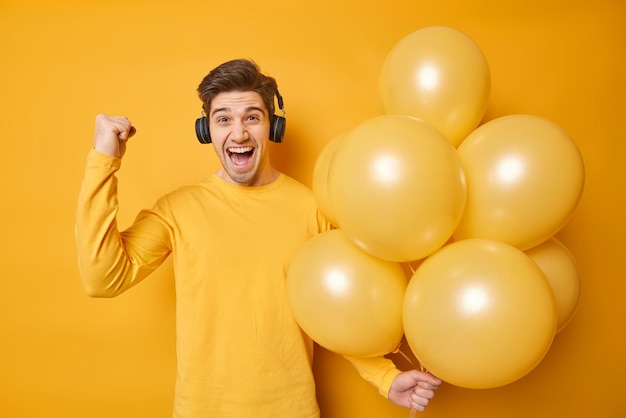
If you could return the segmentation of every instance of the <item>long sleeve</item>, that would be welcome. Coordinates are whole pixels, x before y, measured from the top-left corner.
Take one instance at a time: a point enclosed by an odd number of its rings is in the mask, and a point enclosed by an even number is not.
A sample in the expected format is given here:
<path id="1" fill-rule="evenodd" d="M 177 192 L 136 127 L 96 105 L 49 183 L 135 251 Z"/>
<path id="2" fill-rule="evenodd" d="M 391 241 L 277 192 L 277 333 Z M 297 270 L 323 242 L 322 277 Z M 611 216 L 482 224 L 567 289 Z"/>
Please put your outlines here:
<path id="1" fill-rule="evenodd" d="M 392 361 L 384 357 L 359 358 L 344 356 L 353 366 L 362 378 L 376 387 L 381 395 L 387 399 L 392 382 L 401 372 L 396 367 Z"/>
<path id="2" fill-rule="evenodd" d="M 92 149 L 87 158 L 87 164 L 77 206 L 75 232 L 80 276 L 85 290 L 92 297 L 111 297 L 119 294 L 138 283 L 163 262 L 171 251 L 170 232 L 166 224 L 153 215 L 142 213 L 128 230 L 120 233 L 117 226 L 116 216 L 118 211 L 117 190 L 117 179 L 115 175 L 121 165 L 121 160 L 100 153 Z"/>

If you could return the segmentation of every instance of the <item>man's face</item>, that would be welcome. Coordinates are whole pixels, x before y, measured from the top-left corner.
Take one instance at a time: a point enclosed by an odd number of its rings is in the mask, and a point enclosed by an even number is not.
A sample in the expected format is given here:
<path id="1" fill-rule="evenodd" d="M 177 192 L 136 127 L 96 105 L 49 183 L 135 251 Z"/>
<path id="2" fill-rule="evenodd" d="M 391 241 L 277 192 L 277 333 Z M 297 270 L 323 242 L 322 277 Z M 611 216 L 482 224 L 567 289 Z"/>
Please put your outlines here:
<path id="1" fill-rule="evenodd" d="M 213 98 L 208 116 L 211 139 L 216 153 L 223 167 L 216 173 L 224 180 L 230 183 L 248 186 L 259 186 L 271 183 L 277 178 L 277 173 L 271 165 L 269 159 L 268 147 L 271 118 L 260 95 L 252 91 L 234 91 L 221 93 Z"/>

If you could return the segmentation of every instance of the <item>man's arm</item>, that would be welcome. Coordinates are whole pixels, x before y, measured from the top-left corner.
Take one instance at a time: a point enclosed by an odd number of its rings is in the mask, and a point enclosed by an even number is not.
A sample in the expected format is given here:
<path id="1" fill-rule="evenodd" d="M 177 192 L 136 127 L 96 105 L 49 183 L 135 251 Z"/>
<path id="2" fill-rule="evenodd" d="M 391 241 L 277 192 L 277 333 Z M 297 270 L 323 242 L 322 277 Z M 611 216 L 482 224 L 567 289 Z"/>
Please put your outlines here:
<path id="1" fill-rule="evenodd" d="M 378 388 L 380 394 L 396 404 L 406 408 L 413 408 L 419 411 L 423 411 L 434 395 L 434 390 L 436 390 L 442 382 L 430 373 L 413 370 L 402 372 L 396 368 L 392 361 L 384 357 L 358 358 L 343 356 L 350 361 L 362 378 Z"/>
<path id="2" fill-rule="evenodd" d="M 169 253 L 169 229 L 154 217 L 144 216 L 137 220 L 130 229 L 122 233 L 118 231 L 116 217 L 118 209 L 116 172 L 121 166 L 121 158 L 126 148 L 126 141 L 136 132 L 126 117 L 97 116 L 96 121 L 96 131 L 94 139 L 94 148 L 89 154 L 86 168 L 77 206 L 75 235 L 77 246 L 80 276 L 85 289 L 90 296 L 99 297 L 109 297 L 117 295 L 140 281 L 164 261 Z"/>

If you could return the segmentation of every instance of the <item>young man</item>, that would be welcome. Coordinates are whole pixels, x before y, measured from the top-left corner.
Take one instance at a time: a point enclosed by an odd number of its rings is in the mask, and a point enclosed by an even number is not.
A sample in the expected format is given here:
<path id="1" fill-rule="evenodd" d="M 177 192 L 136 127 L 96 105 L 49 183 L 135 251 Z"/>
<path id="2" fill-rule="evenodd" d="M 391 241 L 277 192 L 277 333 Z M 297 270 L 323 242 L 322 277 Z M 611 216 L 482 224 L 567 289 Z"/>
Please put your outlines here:
<path id="1" fill-rule="evenodd" d="M 303 185 L 276 170 L 269 160 L 268 140 L 280 134 L 274 124 L 274 99 L 278 94 L 275 80 L 262 74 L 252 61 L 234 60 L 220 65 L 205 77 L 198 89 L 207 118 L 209 138 L 222 166 L 214 175 L 194 185 L 183 187 L 160 198 L 150 210 L 141 211 L 132 225 L 121 233 L 116 224 L 117 201 L 116 177 L 127 142 L 136 132 L 127 117 L 97 115 L 93 150 L 88 155 L 86 172 L 78 203 L 76 233 L 81 279 L 88 294 L 95 297 L 111 297 L 120 294 L 146 277 L 171 254 L 173 258 L 176 285 L 178 369 L 173 417 L 261 417 L 310 418 L 319 417 L 312 371 L 313 342 L 303 333 L 290 313 L 284 283 L 290 260 L 301 244 L 331 227 L 318 210 L 312 193 Z M 363 377 L 376 386 L 382 394 L 399 405 L 423 410 L 441 382 L 431 375 L 413 370 L 402 373 L 386 358 L 349 359 Z"/>

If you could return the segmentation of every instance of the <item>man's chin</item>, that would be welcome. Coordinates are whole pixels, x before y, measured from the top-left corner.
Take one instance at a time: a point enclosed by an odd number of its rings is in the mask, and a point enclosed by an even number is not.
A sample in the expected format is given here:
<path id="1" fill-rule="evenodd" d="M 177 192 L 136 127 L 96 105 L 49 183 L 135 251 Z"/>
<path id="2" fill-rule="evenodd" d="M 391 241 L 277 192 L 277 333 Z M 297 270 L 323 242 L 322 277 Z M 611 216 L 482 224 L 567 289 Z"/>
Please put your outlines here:
<path id="1" fill-rule="evenodd" d="M 252 185 L 255 178 L 255 172 L 252 170 L 236 170 L 232 169 L 227 170 L 228 177 L 232 180 L 233 183 L 241 185 L 246 186 Z"/>

